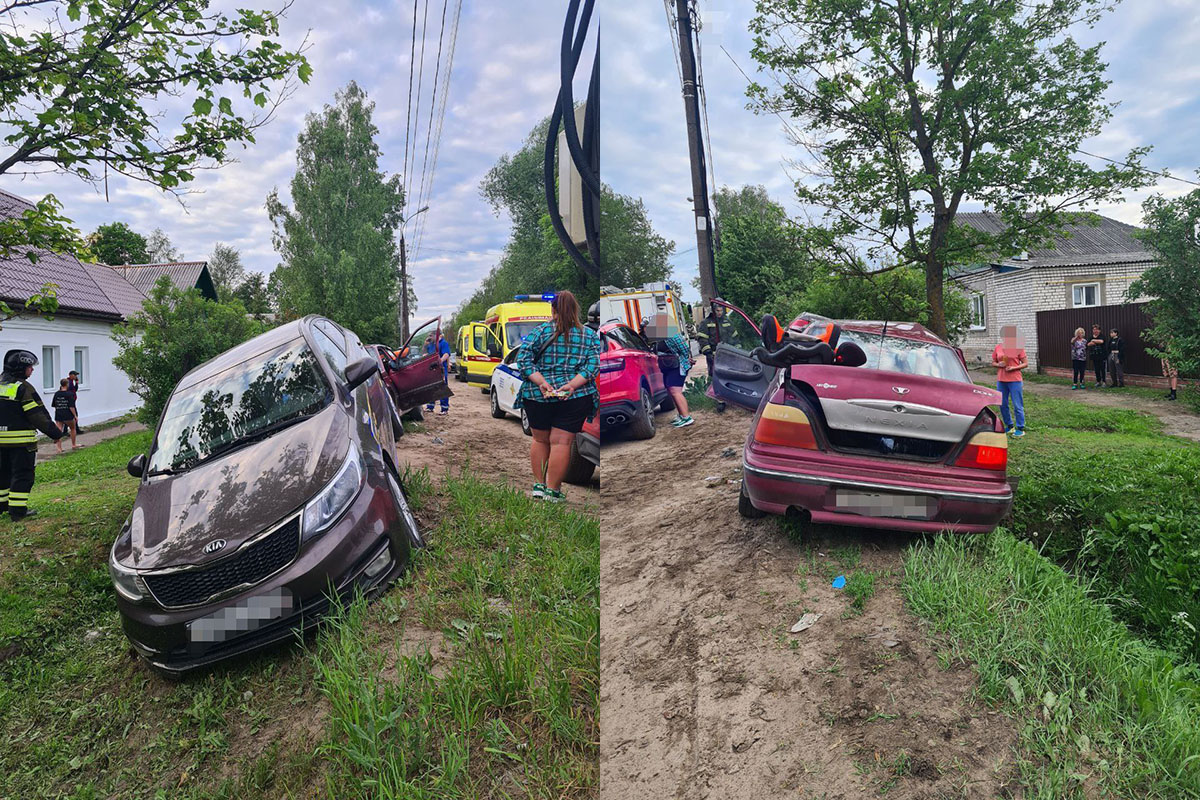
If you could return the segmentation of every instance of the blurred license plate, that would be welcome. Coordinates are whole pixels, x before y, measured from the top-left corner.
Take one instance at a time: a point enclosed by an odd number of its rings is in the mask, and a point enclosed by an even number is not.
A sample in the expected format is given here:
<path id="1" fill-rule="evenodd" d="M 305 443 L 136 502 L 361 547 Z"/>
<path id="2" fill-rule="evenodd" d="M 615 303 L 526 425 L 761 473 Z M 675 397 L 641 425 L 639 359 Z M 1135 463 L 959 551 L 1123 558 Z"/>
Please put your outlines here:
<path id="1" fill-rule="evenodd" d="M 837 490 L 835 496 L 835 505 L 838 510 L 870 516 L 915 519 L 929 519 L 935 508 L 934 499 L 927 496 L 877 493 L 843 490 Z"/>
<path id="2" fill-rule="evenodd" d="M 255 630 L 290 613 L 294 605 L 291 591 L 284 587 L 279 588 L 241 600 L 234 604 L 222 608 L 217 611 L 188 623 L 190 641 L 194 644 L 205 644 L 218 643 Z"/>

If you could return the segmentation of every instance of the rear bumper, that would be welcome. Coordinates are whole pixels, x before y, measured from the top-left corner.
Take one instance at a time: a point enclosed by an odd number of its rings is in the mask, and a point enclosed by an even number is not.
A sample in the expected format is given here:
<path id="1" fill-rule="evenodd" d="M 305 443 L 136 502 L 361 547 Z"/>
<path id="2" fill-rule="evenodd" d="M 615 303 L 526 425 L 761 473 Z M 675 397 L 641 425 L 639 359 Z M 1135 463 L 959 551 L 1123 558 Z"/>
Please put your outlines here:
<path id="1" fill-rule="evenodd" d="M 622 399 L 616 400 L 606 397 L 599 407 L 598 416 L 602 429 L 609 429 L 619 427 L 629 423 L 634 417 L 637 411 L 637 401 L 633 399 Z"/>
<path id="2" fill-rule="evenodd" d="M 920 532 L 949 531 L 967 533 L 979 533 L 991 531 L 1009 513 L 1014 495 L 1007 482 L 960 481 L 899 483 L 871 470 L 857 470 L 847 467 L 831 470 L 828 465 L 782 465 L 753 460 L 748 448 L 744 471 L 746 491 L 754 507 L 772 514 L 785 514 L 790 507 L 808 511 L 814 523 L 871 527 L 893 530 Z M 903 518 L 856 513 L 836 506 L 838 490 L 905 496 L 912 498 L 929 498 L 931 511 L 926 519 Z"/>
<path id="3" fill-rule="evenodd" d="M 587 433 L 580 433 L 577 437 L 576 441 L 579 454 L 585 459 L 598 466 L 600 462 L 600 443 L 599 439 L 592 435 Z"/>

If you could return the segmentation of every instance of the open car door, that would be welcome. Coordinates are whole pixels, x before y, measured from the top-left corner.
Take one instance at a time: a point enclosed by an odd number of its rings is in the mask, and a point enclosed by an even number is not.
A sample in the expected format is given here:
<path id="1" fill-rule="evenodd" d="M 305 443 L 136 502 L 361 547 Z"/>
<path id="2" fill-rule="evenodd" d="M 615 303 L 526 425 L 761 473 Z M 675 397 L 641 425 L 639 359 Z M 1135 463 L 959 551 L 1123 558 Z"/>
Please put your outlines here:
<path id="1" fill-rule="evenodd" d="M 417 328 L 397 354 L 393 366 L 387 370 L 386 377 L 394 402 L 402 412 L 453 395 L 444 377 L 437 348 L 432 352 L 427 352 L 427 342 L 441 340 L 441 317 L 436 317 Z"/>
<path id="2" fill-rule="evenodd" d="M 763 365 L 750 353 L 762 344 L 759 328 L 746 314 L 736 307 L 721 301 L 713 301 L 712 306 L 723 308 L 730 324 L 726 331 L 730 334 L 719 341 L 714 349 L 713 371 L 711 393 L 717 400 L 756 410 L 777 369 Z"/>

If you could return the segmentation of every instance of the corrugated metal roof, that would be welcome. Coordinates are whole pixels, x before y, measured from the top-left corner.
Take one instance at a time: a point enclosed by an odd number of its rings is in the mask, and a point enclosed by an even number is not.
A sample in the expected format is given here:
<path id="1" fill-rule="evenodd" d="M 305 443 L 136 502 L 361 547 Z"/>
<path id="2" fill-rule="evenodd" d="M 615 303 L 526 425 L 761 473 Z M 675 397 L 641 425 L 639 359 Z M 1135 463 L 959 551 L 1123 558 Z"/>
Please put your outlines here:
<path id="1" fill-rule="evenodd" d="M 57 284 L 57 294 L 60 313 L 118 319 L 122 315 L 117 306 L 74 255 L 55 253 L 39 249 L 37 262 L 31 262 L 22 254 L 0 261 L 0 297 L 10 302 L 23 303 L 49 282 Z M 29 201 L 0 189 L 0 214 L 7 218 L 19 216 L 34 205 Z"/>
<path id="2" fill-rule="evenodd" d="M 208 289 L 212 281 L 207 275 L 207 261 L 201 261 L 165 263 L 117 266 L 112 268 L 142 293 L 147 295 L 161 277 L 165 275 L 169 277 L 172 283 L 179 288 L 199 288 L 207 297 L 210 293 Z M 208 299 L 215 299 L 215 293 Z"/>
<path id="3" fill-rule="evenodd" d="M 1000 263 L 1010 263 L 1019 267 L 1099 265 L 1148 262 L 1154 261 L 1154 255 L 1133 235 L 1138 228 L 1101 215 L 1094 215 L 1099 223 L 1095 225 L 1079 222 L 1066 225 L 1064 233 L 1057 236 L 1050 246 L 1029 251 L 1027 260 L 1002 259 Z M 1006 228 L 1000 217 L 993 212 L 960 212 L 956 217 L 956 223 L 987 233 L 998 234 Z"/>
<path id="4" fill-rule="evenodd" d="M 147 296 L 119 275 L 116 270 L 106 265 L 84 263 L 83 267 L 97 284 L 122 316 L 128 317 L 142 310 L 142 305 Z"/>

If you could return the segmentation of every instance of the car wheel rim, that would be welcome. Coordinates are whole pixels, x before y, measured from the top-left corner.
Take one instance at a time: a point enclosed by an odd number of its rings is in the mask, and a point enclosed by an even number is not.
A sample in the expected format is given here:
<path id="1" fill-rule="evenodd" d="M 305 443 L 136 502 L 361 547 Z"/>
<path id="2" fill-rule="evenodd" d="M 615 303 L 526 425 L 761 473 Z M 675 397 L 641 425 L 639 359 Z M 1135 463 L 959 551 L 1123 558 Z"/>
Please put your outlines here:
<path id="1" fill-rule="evenodd" d="M 521 424 L 523 429 L 526 433 L 530 432 L 529 424 L 526 412 L 524 408 L 522 408 L 521 413 Z"/>
<path id="2" fill-rule="evenodd" d="M 492 410 L 495 414 L 499 409 L 498 403 L 495 391 L 493 390 L 491 396 L 491 400 Z"/>
<path id="3" fill-rule="evenodd" d="M 389 471 L 387 478 L 390 490 L 397 508 L 399 511 L 411 545 L 417 548 L 422 548 L 426 545 L 417 523 L 402 489 L 394 475 Z"/>

